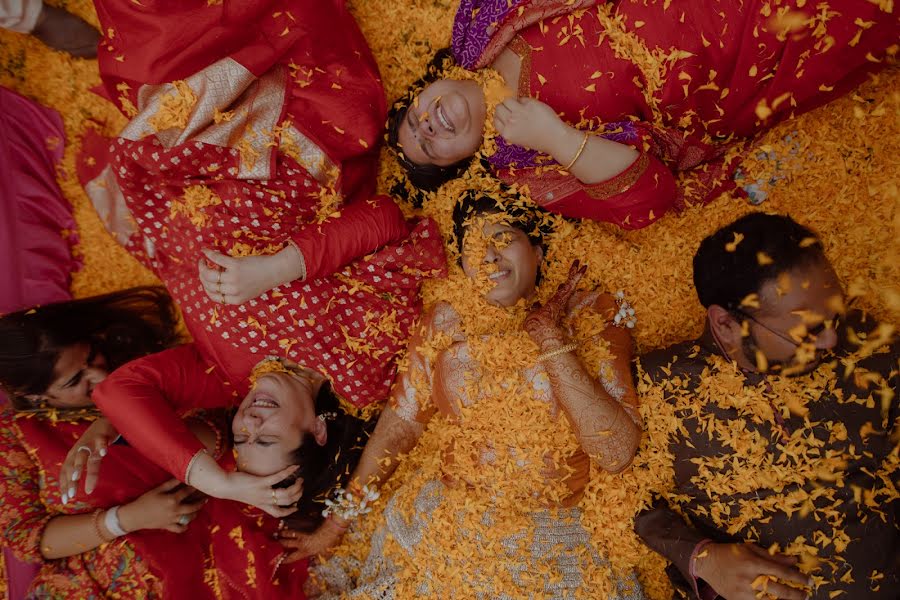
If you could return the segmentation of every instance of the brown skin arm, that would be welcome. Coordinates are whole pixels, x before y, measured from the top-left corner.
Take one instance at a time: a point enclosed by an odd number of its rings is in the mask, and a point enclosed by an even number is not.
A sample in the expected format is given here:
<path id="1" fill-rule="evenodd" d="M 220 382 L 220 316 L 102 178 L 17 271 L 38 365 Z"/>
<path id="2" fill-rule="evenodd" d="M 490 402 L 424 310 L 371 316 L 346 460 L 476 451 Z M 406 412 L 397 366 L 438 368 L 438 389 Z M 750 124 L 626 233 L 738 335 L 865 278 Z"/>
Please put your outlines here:
<path id="1" fill-rule="evenodd" d="M 544 360 L 555 400 L 562 408 L 583 450 L 589 455 L 605 470 L 616 473 L 628 467 L 636 454 L 640 441 L 641 429 L 621 404 L 610 397 L 601 384 L 588 373 L 580 359 L 572 351 Z M 557 348 L 566 344 L 563 332 L 559 331 Z"/>
<path id="2" fill-rule="evenodd" d="M 373 432 L 348 483 L 347 489 L 358 491 L 367 486 L 371 489 L 379 489 L 394 473 L 403 455 L 407 454 L 415 447 L 424 431 L 433 411 L 430 399 L 427 407 L 422 407 L 409 391 L 413 387 L 423 390 L 430 389 L 427 363 L 418 349 L 427 338 L 434 315 L 428 315 L 423 330 L 413 336 L 409 344 L 410 356 L 408 372 L 402 374 L 394 384 L 390 401 L 381 414 Z M 289 553 L 286 562 L 292 562 L 307 557 L 327 554 L 339 543 L 351 522 L 332 514 L 311 535 L 289 530 L 283 530 L 280 541 Z M 414 415 L 406 415 L 414 405 Z M 420 383 L 415 387 L 412 383 Z"/>
<path id="3" fill-rule="evenodd" d="M 588 372 L 583 363 L 572 351 L 552 355 L 543 360 L 555 400 L 563 410 L 583 450 L 595 460 L 599 466 L 610 472 L 621 472 L 631 463 L 639 446 L 641 431 L 637 418 L 608 394 L 600 382 Z M 570 341 L 560 324 L 563 313 L 585 271 L 577 262 L 571 268 L 569 278 L 546 304 L 532 312 L 526 320 L 525 328 L 538 345 L 543 355 L 551 354 L 567 345 Z M 618 347 L 624 342 L 608 327 L 605 336 L 612 336 Z M 621 369 L 620 363 L 626 364 L 631 352 L 613 365 Z M 623 373 L 618 375 L 623 381 L 630 381 L 630 377 Z"/>

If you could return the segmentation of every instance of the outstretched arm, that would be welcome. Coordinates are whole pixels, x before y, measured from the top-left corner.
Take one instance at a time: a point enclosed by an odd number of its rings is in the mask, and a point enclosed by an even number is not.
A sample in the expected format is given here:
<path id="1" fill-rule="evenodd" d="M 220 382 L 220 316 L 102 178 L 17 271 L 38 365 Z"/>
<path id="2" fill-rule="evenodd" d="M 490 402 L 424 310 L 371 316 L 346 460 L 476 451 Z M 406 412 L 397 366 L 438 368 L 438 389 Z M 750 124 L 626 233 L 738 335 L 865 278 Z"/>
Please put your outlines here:
<path id="1" fill-rule="evenodd" d="M 430 400 L 432 382 L 430 361 L 419 350 L 430 336 L 434 320 L 434 313 L 426 317 L 421 330 L 410 340 L 409 368 L 399 375 L 394 385 L 389 403 L 382 413 L 346 489 L 358 500 L 368 490 L 375 492 L 389 479 L 396 469 L 401 458 L 415 447 L 434 411 L 434 407 Z M 289 561 L 322 554 L 337 545 L 350 524 L 349 520 L 338 514 L 331 514 L 316 531 L 309 535 L 285 530 L 282 540 L 283 545 L 290 550 Z"/>
<path id="2" fill-rule="evenodd" d="M 675 565 L 690 587 L 695 597 L 703 600 L 721 597 L 731 600 L 755 600 L 763 590 L 784 600 L 801 600 L 808 597 L 806 592 L 796 586 L 810 586 L 809 579 L 796 568 L 797 558 L 771 552 L 751 543 L 717 542 L 693 527 L 663 501 L 658 501 L 653 507 L 637 516 L 634 527 L 635 531 L 647 545 Z"/>

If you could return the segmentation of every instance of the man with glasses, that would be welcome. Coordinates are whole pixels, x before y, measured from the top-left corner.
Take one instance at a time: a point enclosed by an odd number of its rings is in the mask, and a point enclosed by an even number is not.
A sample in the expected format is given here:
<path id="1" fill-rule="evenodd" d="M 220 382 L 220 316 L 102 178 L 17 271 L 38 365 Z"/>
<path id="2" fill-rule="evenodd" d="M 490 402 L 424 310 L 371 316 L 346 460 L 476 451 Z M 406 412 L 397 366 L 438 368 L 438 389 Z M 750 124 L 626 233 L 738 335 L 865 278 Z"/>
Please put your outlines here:
<path id="1" fill-rule="evenodd" d="M 755 213 L 741 218 L 704 239 L 694 258 L 694 283 L 708 320 L 701 338 L 643 356 L 639 363 L 638 380 L 643 402 L 651 407 L 657 427 L 647 426 L 662 454 L 672 461 L 673 481 L 655 505 L 637 517 L 634 529 L 648 545 L 671 562 L 667 573 L 684 597 L 740 599 L 900 599 L 900 568 L 898 423 L 898 345 L 889 341 L 894 328 L 878 324 L 855 310 L 845 314 L 843 289 L 816 235 L 788 217 Z"/>

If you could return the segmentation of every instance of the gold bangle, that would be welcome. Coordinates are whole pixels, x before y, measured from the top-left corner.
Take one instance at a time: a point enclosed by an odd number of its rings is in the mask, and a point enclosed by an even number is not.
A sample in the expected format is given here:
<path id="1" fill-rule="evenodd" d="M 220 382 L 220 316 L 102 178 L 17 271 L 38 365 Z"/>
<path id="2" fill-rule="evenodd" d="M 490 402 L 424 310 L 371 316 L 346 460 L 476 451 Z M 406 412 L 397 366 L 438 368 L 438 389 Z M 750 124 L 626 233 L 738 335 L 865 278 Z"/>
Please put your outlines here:
<path id="1" fill-rule="evenodd" d="M 209 454 L 204 447 L 203 449 L 198 450 L 189 462 L 185 470 L 184 477 L 184 482 L 186 485 L 190 485 L 189 481 L 192 468 L 199 457 L 203 454 Z"/>
<path id="2" fill-rule="evenodd" d="M 570 343 L 554 350 L 540 355 L 537 360 L 538 363 L 543 362 L 549 359 L 572 351 L 578 348 L 578 343 Z"/>
<path id="3" fill-rule="evenodd" d="M 569 164 L 564 167 L 564 171 L 569 171 L 575 164 L 582 154 L 586 146 L 589 136 L 589 132 L 585 132 L 580 146 L 578 150 L 573 158 Z"/>

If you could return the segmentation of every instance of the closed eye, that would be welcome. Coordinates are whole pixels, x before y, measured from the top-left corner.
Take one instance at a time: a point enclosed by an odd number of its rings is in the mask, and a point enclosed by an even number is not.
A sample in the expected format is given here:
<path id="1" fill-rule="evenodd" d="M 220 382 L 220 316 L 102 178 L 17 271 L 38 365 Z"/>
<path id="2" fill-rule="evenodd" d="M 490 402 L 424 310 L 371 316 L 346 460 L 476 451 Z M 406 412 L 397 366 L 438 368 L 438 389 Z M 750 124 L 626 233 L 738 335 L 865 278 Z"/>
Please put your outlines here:
<path id="1" fill-rule="evenodd" d="M 83 376 L 84 372 L 83 370 L 78 372 L 69 380 L 61 387 L 65 389 L 73 387 L 79 384 Z"/>
<path id="2" fill-rule="evenodd" d="M 431 160 L 437 160 L 432 150 L 430 142 L 422 142 L 416 134 L 416 140 L 422 152 Z M 413 133 L 417 132 L 420 120 L 413 112 L 411 107 L 407 112 L 407 122 L 410 128 Z"/>

